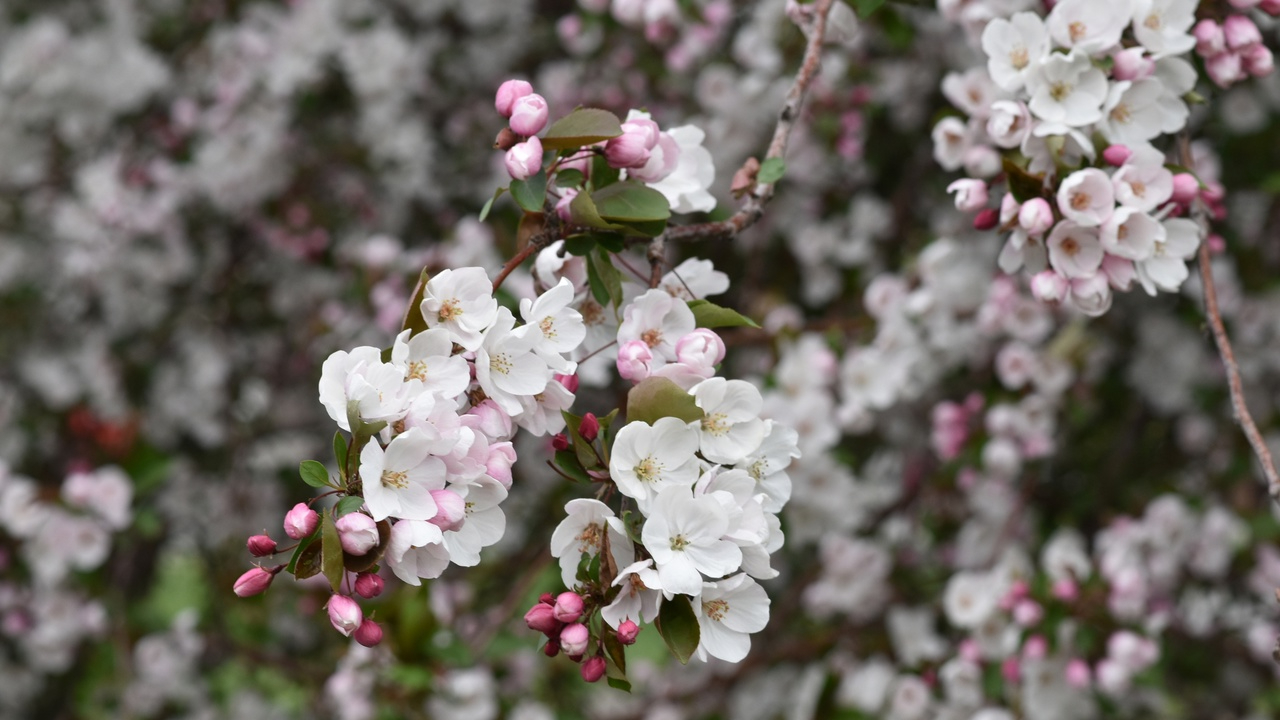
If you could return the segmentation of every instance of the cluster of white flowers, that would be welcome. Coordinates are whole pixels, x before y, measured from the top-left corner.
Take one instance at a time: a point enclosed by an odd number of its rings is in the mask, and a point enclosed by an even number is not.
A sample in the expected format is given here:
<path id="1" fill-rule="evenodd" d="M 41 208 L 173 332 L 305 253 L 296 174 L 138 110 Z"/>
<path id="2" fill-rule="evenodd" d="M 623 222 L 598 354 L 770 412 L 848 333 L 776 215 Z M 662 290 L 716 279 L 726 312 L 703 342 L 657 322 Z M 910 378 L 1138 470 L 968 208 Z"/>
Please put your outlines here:
<path id="1" fill-rule="evenodd" d="M 1063 0 L 1044 19 L 1031 11 L 990 19 L 981 31 L 981 47 L 987 58 L 986 66 L 948 75 L 943 82 L 944 95 L 970 117 L 967 122 L 951 116 L 936 124 L 933 134 L 935 159 L 947 170 L 965 169 L 972 178 L 952 183 L 958 209 L 981 212 L 974 224 L 981 229 L 998 228 L 1009 233 L 998 263 L 1006 274 L 1024 270 L 1033 277 L 1032 291 L 1041 301 L 1070 304 L 1088 315 L 1101 315 L 1110 308 L 1113 291 L 1127 291 L 1136 280 L 1149 294 L 1178 291 L 1188 274 L 1185 263 L 1198 248 L 1204 229 L 1181 217 L 1204 192 L 1193 174 L 1168 170 L 1166 155 L 1150 143 L 1185 127 L 1190 112 L 1183 97 L 1195 87 L 1196 71 L 1185 58 L 1197 43 L 1190 31 L 1195 18 L 1195 4 L 1182 2 Z M 996 209 L 988 208 L 988 182 L 1003 173 L 1009 190 Z M 1096 137 L 1109 145 L 1099 158 Z"/>
<path id="2" fill-rule="evenodd" d="M 482 268 L 443 270 L 426 282 L 419 311 L 428 328 L 416 334 L 404 330 L 396 339 L 386 363 L 377 347 L 335 352 L 325 362 L 318 392 L 329 414 L 343 430 L 358 431 L 351 423 L 387 423 L 359 454 L 359 473 L 366 511 L 375 523 L 394 518 L 386 559 L 393 572 L 405 582 L 418 586 L 421 578 L 437 578 L 449 563 L 472 567 L 479 562 L 481 549 L 499 541 L 505 529 L 505 517 L 498 505 L 507 497 L 515 455 L 511 440 L 518 426 L 538 435 L 557 432 L 564 426 L 560 411 L 573 403 L 573 392 L 565 385 L 576 366 L 564 355 L 575 350 L 586 333 L 581 315 L 569 306 L 575 294 L 566 280 L 534 300 L 524 299 L 520 308 L 524 324 L 517 327 L 515 316 L 494 298 L 490 280 Z"/>
<path id="3" fill-rule="evenodd" d="M 698 656 L 738 662 L 748 653 L 751 635 L 767 623 L 769 599 L 755 580 L 777 577 L 768 557 L 784 543 L 777 514 L 791 493 L 786 468 L 798 454 L 796 431 L 761 417 L 763 397 L 752 383 L 715 376 L 715 368 L 724 357 L 724 346 L 717 333 L 695 327 L 695 318 L 687 303 L 660 288 L 644 293 L 627 306 L 617 335 L 621 348 L 617 362 L 622 375 L 638 383 L 657 378 L 668 380 L 690 395 L 703 417 L 690 421 L 664 416 L 651 423 L 634 420 L 619 429 L 609 454 L 609 477 L 643 518 L 638 549 L 628 536 L 624 522 L 604 502 L 575 499 L 565 508 L 569 515 L 552 536 L 552 554 L 560 559 L 564 584 L 573 587 L 582 553 L 598 554 L 606 534 L 618 573 L 614 583 L 623 589 L 601 615 L 612 628 L 626 622 L 652 622 L 662 601 L 680 595 L 691 597 L 701 630 Z"/>

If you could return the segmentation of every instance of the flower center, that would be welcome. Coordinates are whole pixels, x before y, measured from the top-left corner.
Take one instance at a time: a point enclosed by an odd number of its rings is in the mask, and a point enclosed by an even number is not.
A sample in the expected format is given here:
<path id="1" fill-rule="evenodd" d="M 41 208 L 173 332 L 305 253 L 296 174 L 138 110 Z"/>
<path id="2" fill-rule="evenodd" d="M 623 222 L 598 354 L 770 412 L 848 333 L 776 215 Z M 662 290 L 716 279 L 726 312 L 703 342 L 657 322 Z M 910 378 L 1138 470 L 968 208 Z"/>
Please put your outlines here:
<path id="1" fill-rule="evenodd" d="M 704 417 L 701 423 L 702 429 L 707 432 L 716 437 L 722 437 L 728 432 L 729 426 L 725 413 L 714 413 Z"/>
<path id="2" fill-rule="evenodd" d="M 1151 13 L 1144 20 L 1143 25 L 1147 28 L 1153 30 L 1159 30 L 1162 25 L 1161 17 L 1155 13 Z"/>
<path id="3" fill-rule="evenodd" d="M 1129 233 L 1127 225 L 1120 225 L 1117 230 L 1117 236 L 1118 240 L 1122 240 L 1126 239 Z"/>
<path id="4" fill-rule="evenodd" d="M 599 304 L 588 298 L 582 305 L 579 310 L 586 325 L 596 325 L 604 321 L 605 317 L 603 309 Z"/>
<path id="5" fill-rule="evenodd" d="M 671 538 L 670 547 L 672 551 L 683 552 L 690 543 L 683 535 L 676 535 L 675 537 Z"/>
<path id="6" fill-rule="evenodd" d="M 402 490 L 408 487 L 407 473 L 404 471 L 398 471 L 384 470 L 380 479 L 383 486 L 387 488 L 392 488 Z"/>
<path id="7" fill-rule="evenodd" d="M 658 478 L 663 468 L 662 464 L 658 463 L 652 456 L 646 456 L 634 469 L 637 476 L 642 482 L 652 482 Z"/>
<path id="8" fill-rule="evenodd" d="M 1050 95 L 1054 101 L 1060 102 L 1070 95 L 1073 89 L 1072 85 L 1063 81 L 1059 81 L 1051 84 L 1050 89 Z"/>
<path id="9" fill-rule="evenodd" d="M 499 373 L 503 375 L 508 375 L 512 368 L 512 363 L 509 357 L 504 353 L 496 353 L 490 356 L 490 367 L 491 371 Z"/>
<path id="10" fill-rule="evenodd" d="M 549 339 L 554 339 L 557 337 L 557 333 L 555 329 L 554 318 L 551 316 L 545 316 L 539 323 L 539 327 L 545 337 Z"/>
<path id="11" fill-rule="evenodd" d="M 1135 196 L 1140 197 L 1145 197 L 1145 184 L 1141 182 L 1132 182 L 1130 185 L 1131 190 Z"/>
<path id="12" fill-rule="evenodd" d="M 753 463 L 749 468 L 749 473 L 755 480 L 759 481 L 764 478 L 768 468 L 768 462 L 764 459 L 760 459 Z"/>
<path id="13" fill-rule="evenodd" d="M 579 553 L 594 553 L 601 547 L 601 538 L 603 529 L 601 524 L 588 524 L 577 537 L 579 544 Z"/>
<path id="14" fill-rule="evenodd" d="M 1009 53 L 1009 61 L 1013 68 L 1017 70 L 1023 70 L 1029 63 L 1029 57 L 1027 49 L 1023 47 L 1018 47 Z"/>
<path id="15" fill-rule="evenodd" d="M 1077 21 L 1069 24 L 1068 29 L 1070 39 L 1073 43 L 1077 42 L 1085 36 L 1087 32 L 1087 27 L 1083 22 Z"/>
<path id="16" fill-rule="evenodd" d="M 409 372 L 406 381 L 410 379 L 416 379 L 422 381 L 427 380 L 428 367 L 425 361 L 420 360 L 409 363 Z"/>
<path id="17" fill-rule="evenodd" d="M 661 343 L 663 338 L 661 330 L 657 329 L 648 329 L 642 333 L 641 338 L 649 348 L 653 348 L 657 346 Z"/>
<path id="18" fill-rule="evenodd" d="M 1090 195 L 1082 192 L 1072 193 L 1070 204 L 1073 209 L 1078 211 L 1082 211 L 1089 207 L 1091 200 Z"/>
<path id="19" fill-rule="evenodd" d="M 704 601 L 702 607 L 705 614 L 714 621 L 720 621 L 727 613 L 729 609 L 729 605 L 723 598 L 710 601 Z"/>
<path id="20" fill-rule="evenodd" d="M 1080 245 L 1074 238 L 1068 237 L 1060 244 L 1062 252 L 1068 256 L 1075 256 L 1080 250 Z"/>
<path id="21" fill-rule="evenodd" d="M 451 298 L 443 302 L 438 314 L 438 318 L 441 323 L 449 322 L 463 315 L 463 311 L 459 306 L 459 301 L 455 298 Z"/>
<path id="22" fill-rule="evenodd" d="M 1110 115 L 1111 119 L 1120 123 L 1128 123 L 1131 119 L 1131 112 L 1127 105 L 1122 103 L 1117 105 L 1111 112 Z"/>

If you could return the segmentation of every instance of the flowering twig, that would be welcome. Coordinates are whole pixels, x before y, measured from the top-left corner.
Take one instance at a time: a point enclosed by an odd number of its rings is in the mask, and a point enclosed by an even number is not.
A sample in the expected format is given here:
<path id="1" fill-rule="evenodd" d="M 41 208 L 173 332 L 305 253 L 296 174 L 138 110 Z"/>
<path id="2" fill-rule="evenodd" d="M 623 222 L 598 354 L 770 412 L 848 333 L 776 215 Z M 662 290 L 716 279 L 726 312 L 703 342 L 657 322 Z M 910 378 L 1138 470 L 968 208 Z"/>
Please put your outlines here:
<path id="1" fill-rule="evenodd" d="M 1268 483 L 1268 489 L 1273 501 L 1280 503 L 1280 476 L 1267 446 L 1247 407 L 1238 365 L 1220 311 L 1212 271 L 1209 247 L 1207 241 L 1201 241 L 1199 248 L 1199 269 L 1203 287 L 1206 315 L 1222 361 L 1226 371 L 1234 415 L 1259 461 Z M 1179 161 L 1184 167 L 1191 168 L 1193 164 L 1188 135 L 1184 131 L 1179 137 Z M 1197 200 L 1194 209 L 1194 215 L 1201 228 L 1207 231 L 1208 226 L 1203 203 Z"/>
<path id="2" fill-rule="evenodd" d="M 815 3 L 810 22 L 800 26 L 808 38 L 803 60 L 785 100 L 765 159 L 781 159 L 785 154 L 789 138 L 799 114 L 809 87 L 819 68 L 821 48 L 825 34 L 827 21 L 834 0 L 819 0 Z M 725 221 L 671 227 L 654 243 L 659 246 L 663 238 L 670 240 L 720 240 L 731 239 L 757 222 L 763 215 L 764 206 L 774 194 L 775 183 L 757 183 L 739 210 Z"/>

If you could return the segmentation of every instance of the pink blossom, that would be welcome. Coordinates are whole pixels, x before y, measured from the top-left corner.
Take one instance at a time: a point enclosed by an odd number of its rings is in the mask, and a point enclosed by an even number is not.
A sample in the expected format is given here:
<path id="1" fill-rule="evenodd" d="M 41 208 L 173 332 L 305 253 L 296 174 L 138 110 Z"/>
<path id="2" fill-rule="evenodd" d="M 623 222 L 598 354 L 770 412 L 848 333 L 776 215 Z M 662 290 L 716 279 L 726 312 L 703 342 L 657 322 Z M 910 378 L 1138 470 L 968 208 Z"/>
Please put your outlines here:
<path id="1" fill-rule="evenodd" d="M 563 623 L 573 623 L 581 617 L 584 609 L 584 604 L 581 596 L 571 590 L 557 595 L 553 609 L 554 618 Z"/>
<path id="2" fill-rule="evenodd" d="M 528 81 L 512 79 L 502 83 L 497 91 L 495 99 L 495 110 L 504 117 L 511 117 L 517 100 L 532 93 L 533 89 Z"/>
<path id="3" fill-rule="evenodd" d="M 329 618 L 334 628 L 343 635 L 349 637 L 359 628 L 363 620 L 363 615 L 359 605 L 355 600 L 348 596 L 335 594 L 330 599 L 327 605 Z"/>
<path id="4" fill-rule="evenodd" d="M 517 180 L 524 180 L 538 173 L 541 169 L 543 151 L 541 141 L 535 136 L 517 144 L 507 151 L 505 158 L 505 166 L 510 176 Z"/>
<path id="5" fill-rule="evenodd" d="M 284 521 L 284 528 L 287 535 L 291 538 L 297 540 L 310 536 L 315 530 L 319 522 L 319 515 L 304 503 L 297 503 L 286 515 Z"/>
<path id="6" fill-rule="evenodd" d="M 235 583 L 233 590 L 238 597 L 248 597 L 260 594 L 266 591 L 275 577 L 274 573 L 259 567 L 254 567 L 240 576 Z"/>
<path id="7" fill-rule="evenodd" d="M 516 100 L 512 108 L 509 127 L 518 134 L 526 137 L 536 135 L 546 126 L 549 113 L 547 102 L 540 94 L 531 93 Z"/>
<path id="8" fill-rule="evenodd" d="M 366 647 L 373 647 L 379 644 L 383 637 L 383 631 L 379 625 L 371 619 L 364 618 L 359 627 L 354 634 L 354 639 L 360 644 Z"/>

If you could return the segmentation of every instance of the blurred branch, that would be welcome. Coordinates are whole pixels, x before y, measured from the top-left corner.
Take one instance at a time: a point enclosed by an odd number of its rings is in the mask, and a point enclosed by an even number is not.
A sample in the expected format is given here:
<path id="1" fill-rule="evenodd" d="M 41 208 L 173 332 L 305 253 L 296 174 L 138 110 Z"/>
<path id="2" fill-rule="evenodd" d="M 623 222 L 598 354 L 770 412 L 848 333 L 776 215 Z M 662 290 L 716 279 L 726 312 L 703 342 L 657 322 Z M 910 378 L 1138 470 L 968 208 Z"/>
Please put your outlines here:
<path id="1" fill-rule="evenodd" d="M 783 158 L 788 142 L 809 87 L 819 68 L 821 49 L 828 19 L 834 0 L 818 0 L 813 6 L 812 14 L 806 14 L 800 25 L 808 40 L 803 60 L 784 102 L 765 160 Z M 724 240 L 731 239 L 757 222 L 763 215 L 764 206 L 773 196 L 776 183 L 758 183 L 737 212 L 727 220 L 716 222 L 670 227 L 654 244 L 659 244 L 664 240 Z"/>
<path id="2" fill-rule="evenodd" d="M 1238 365 L 1220 311 L 1212 271 L 1210 253 L 1207 241 L 1208 221 L 1203 203 L 1197 200 L 1193 207 L 1194 218 L 1207 236 L 1199 244 L 1199 267 L 1204 293 L 1206 313 L 1219 354 L 1226 370 L 1235 419 L 1242 429 L 1262 467 L 1263 472 L 1268 482 L 1268 491 L 1274 501 L 1280 504 L 1280 474 L 1255 422 L 1247 407 Z M 1189 169 L 1194 167 L 1190 146 L 1189 135 L 1184 131 L 1178 137 L 1179 163 Z"/>

